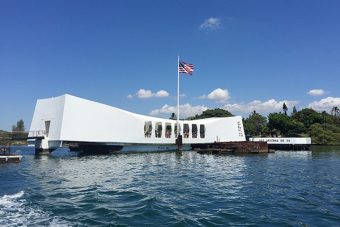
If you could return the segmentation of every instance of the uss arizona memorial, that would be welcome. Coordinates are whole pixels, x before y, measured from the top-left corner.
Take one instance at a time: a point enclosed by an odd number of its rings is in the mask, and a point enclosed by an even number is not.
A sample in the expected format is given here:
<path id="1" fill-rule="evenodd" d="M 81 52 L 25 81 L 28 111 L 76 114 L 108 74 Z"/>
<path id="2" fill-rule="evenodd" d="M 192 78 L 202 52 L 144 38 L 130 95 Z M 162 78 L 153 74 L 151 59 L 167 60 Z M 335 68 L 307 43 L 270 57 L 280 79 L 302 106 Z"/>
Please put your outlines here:
<path id="1" fill-rule="evenodd" d="M 101 149 L 109 149 L 112 151 L 125 151 L 134 150 L 136 146 L 141 147 L 147 147 L 147 150 L 174 150 L 176 146 L 177 124 L 176 120 L 165 119 L 132 113 L 124 110 L 96 102 L 66 94 L 58 97 L 37 100 L 30 129 L 29 138 L 35 138 L 36 148 L 45 151 L 50 151 L 66 145 L 82 150 L 98 148 Z M 179 132 L 182 137 L 183 145 L 190 148 L 190 145 L 220 142 L 228 142 L 245 141 L 244 131 L 241 116 L 233 116 L 235 117 L 213 118 L 194 120 L 179 120 Z"/>

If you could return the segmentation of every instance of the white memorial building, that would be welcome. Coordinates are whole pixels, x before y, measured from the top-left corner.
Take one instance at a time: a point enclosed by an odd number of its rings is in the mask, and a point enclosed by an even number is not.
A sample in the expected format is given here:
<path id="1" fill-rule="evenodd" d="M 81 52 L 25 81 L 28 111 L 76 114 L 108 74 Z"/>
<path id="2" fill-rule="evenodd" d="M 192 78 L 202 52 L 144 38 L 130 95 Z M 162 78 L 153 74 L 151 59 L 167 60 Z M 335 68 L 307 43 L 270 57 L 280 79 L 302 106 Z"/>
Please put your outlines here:
<path id="1" fill-rule="evenodd" d="M 100 148 L 107 147 L 114 151 L 121 151 L 140 150 L 143 146 L 147 151 L 168 150 L 174 150 L 176 147 L 177 124 L 176 120 L 165 119 L 132 113 L 118 108 L 66 94 L 62 96 L 37 100 L 35 109 L 30 129 L 29 138 L 36 138 L 36 149 L 46 150 L 50 151 L 66 145 L 75 144 L 84 149 L 94 147 Z M 245 141 L 244 131 L 241 116 L 233 116 L 235 117 L 212 118 L 196 120 L 180 120 L 179 122 L 183 145 L 190 148 L 190 144 L 199 144 L 219 142 L 226 142 Z"/>

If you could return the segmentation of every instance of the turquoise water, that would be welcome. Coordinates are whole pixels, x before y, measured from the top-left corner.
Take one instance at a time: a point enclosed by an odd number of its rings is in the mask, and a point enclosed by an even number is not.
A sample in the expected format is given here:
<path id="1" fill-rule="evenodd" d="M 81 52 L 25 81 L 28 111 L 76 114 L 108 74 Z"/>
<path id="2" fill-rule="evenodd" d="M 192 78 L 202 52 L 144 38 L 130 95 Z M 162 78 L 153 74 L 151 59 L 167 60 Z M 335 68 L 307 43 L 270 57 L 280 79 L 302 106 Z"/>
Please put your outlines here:
<path id="1" fill-rule="evenodd" d="M 19 225 L 38 226 L 84 226 L 93 225 L 102 226 L 109 225 L 132 226 L 264 226 L 340 226 L 340 147 L 316 148 L 320 151 L 287 152 L 281 151 L 269 155 L 224 156 L 200 155 L 190 151 L 179 155 L 175 153 L 151 153 L 123 154 L 79 157 L 75 154 L 60 150 L 51 156 L 34 157 L 32 148 L 14 148 L 18 153 L 25 154 L 21 164 L 0 164 L 0 226 L 15 226 Z"/>

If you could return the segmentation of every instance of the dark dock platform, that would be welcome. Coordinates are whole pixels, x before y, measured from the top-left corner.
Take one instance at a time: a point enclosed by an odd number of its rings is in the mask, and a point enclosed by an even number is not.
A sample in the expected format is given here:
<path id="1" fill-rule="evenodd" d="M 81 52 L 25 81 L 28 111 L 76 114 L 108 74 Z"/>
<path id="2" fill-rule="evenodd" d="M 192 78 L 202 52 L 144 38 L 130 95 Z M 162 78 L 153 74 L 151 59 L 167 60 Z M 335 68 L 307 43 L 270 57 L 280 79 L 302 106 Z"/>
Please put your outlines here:
<path id="1" fill-rule="evenodd" d="M 253 142 L 245 141 L 243 142 L 218 142 L 207 144 L 193 144 L 191 145 L 192 149 L 193 150 L 200 154 L 252 154 L 269 153 L 268 143 L 264 142 Z"/>
<path id="2" fill-rule="evenodd" d="M 8 146 L 0 146 L 0 163 L 5 163 L 16 162 L 20 162 L 22 158 L 22 156 L 21 155 L 11 154 L 10 151 L 10 147 Z"/>

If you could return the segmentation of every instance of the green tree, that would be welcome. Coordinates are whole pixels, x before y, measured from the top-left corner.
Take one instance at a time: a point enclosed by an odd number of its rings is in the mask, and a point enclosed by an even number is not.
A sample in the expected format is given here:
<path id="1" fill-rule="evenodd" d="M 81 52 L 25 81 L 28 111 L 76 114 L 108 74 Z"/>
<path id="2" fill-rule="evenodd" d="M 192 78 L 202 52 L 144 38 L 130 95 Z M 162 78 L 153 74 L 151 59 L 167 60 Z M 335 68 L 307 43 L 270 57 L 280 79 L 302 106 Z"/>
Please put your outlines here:
<path id="1" fill-rule="evenodd" d="M 309 130 L 309 135 L 311 136 L 313 144 L 339 144 L 340 138 L 340 129 L 337 127 L 331 124 L 322 124 L 316 123 L 312 125 L 311 126 Z"/>
<path id="2" fill-rule="evenodd" d="M 195 119 L 200 119 L 216 117 L 227 117 L 234 116 L 228 111 L 223 109 L 217 108 L 215 109 L 209 109 L 202 112 L 202 114 L 194 116 L 195 117 L 189 117 L 188 119 L 194 120 Z"/>
<path id="3" fill-rule="evenodd" d="M 304 127 L 302 123 L 284 114 L 280 113 L 270 113 L 268 116 L 268 127 L 270 131 L 274 134 L 278 133 L 283 136 L 296 136 L 303 132 L 304 131 Z"/>
<path id="4" fill-rule="evenodd" d="M 295 115 L 297 112 L 297 110 L 295 106 L 293 108 L 292 115 Z"/>
<path id="5" fill-rule="evenodd" d="M 287 126 L 287 131 L 285 135 L 288 136 L 298 136 L 303 133 L 304 133 L 305 129 L 303 124 L 300 122 L 290 118 L 290 119 Z"/>
<path id="6" fill-rule="evenodd" d="M 325 122 L 325 117 L 324 117 L 319 113 L 314 110 L 309 108 L 305 108 L 295 114 L 294 113 L 293 119 L 294 119 L 300 122 L 304 125 L 307 130 L 312 124 L 319 123 L 321 124 Z"/>
<path id="7" fill-rule="evenodd" d="M 320 112 L 322 113 L 318 113 L 320 114 L 320 118 L 322 119 L 322 123 L 336 124 L 336 117 L 333 116 L 325 111 Z"/>
<path id="8" fill-rule="evenodd" d="M 285 103 L 284 101 L 283 106 L 283 110 L 285 115 L 287 115 L 288 108 Z"/>
<path id="9" fill-rule="evenodd" d="M 267 125 L 271 133 L 276 135 L 282 131 L 283 126 L 282 122 L 284 121 L 281 113 L 270 113 L 268 116 L 268 125 Z"/>
<path id="10" fill-rule="evenodd" d="M 175 113 L 171 113 L 171 115 L 169 119 L 174 120 L 178 119 L 177 118 L 177 117 Z"/>
<path id="11" fill-rule="evenodd" d="M 243 120 L 244 128 L 246 135 L 257 136 L 261 136 L 268 133 L 267 122 L 267 118 L 259 114 L 255 111 L 253 111 L 252 114 L 250 114 L 248 118 L 244 119 Z"/>
<path id="12" fill-rule="evenodd" d="M 12 126 L 12 131 L 15 132 L 24 132 L 25 130 L 24 122 L 22 119 L 20 120 L 16 123 L 17 124 Z"/>

